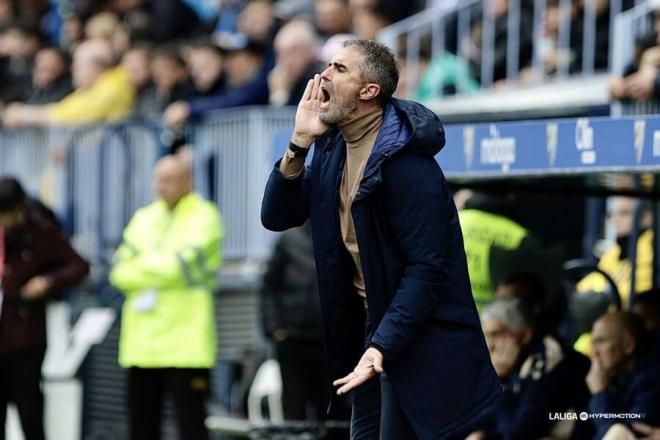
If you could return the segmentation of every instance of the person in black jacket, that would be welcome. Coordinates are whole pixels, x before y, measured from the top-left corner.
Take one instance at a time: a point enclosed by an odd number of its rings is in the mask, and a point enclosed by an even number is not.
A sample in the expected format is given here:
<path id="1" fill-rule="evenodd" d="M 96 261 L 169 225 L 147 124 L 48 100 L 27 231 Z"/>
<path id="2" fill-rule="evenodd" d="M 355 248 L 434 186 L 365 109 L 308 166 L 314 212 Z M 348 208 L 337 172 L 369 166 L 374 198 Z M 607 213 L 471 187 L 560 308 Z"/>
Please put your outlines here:
<path id="1" fill-rule="evenodd" d="M 591 367 L 586 379 L 587 384 L 592 395 L 589 404 L 590 414 L 632 414 L 637 415 L 619 418 L 605 417 L 594 417 L 590 420 L 598 431 L 594 439 L 602 439 L 616 425 L 623 424 L 629 431 L 634 421 L 656 426 L 660 423 L 660 360 L 657 339 L 652 338 L 645 329 L 642 319 L 630 312 L 612 312 L 604 315 L 594 323 L 591 335 L 593 350 Z"/>
<path id="2" fill-rule="evenodd" d="M 311 235 L 311 227 L 307 222 L 304 226 L 284 232 L 278 240 L 264 276 L 261 292 L 261 314 L 263 329 L 267 338 L 275 344 L 277 359 L 280 365 L 283 384 L 283 407 L 285 420 L 323 419 L 329 394 L 325 385 L 328 381 L 322 347 L 322 329 L 320 321 L 320 309 Z"/>
<path id="3" fill-rule="evenodd" d="M 588 359 L 569 348 L 565 348 L 551 335 L 537 330 L 534 321 L 534 311 L 531 304 L 520 298 L 497 299 L 486 307 L 481 316 L 493 363 L 505 390 L 502 404 L 492 419 L 469 436 L 469 440 L 499 439 L 518 440 L 537 439 L 549 436 L 558 418 L 557 414 L 563 414 L 569 411 L 580 412 L 585 410 L 590 396 L 584 380 L 589 368 Z M 588 424 L 579 422 L 573 438 L 583 438 L 591 433 Z"/>

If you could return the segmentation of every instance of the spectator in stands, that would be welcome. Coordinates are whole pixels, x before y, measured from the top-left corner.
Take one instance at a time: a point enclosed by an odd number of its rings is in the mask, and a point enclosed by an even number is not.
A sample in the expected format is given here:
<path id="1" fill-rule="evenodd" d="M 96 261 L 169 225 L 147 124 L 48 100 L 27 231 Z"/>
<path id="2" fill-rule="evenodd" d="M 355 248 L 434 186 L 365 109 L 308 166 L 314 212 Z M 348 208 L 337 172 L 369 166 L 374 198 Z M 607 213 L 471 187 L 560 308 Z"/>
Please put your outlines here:
<path id="1" fill-rule="evenodd" d="M 250 105 L 263 105 L 268 103 L 269 97 L 267 76 L 269 71 L 264 58 L 265 49 L 262 45 L 254 41 L 239 37 L 233 42 L 234 46 L 229 45 L 225 46 L 226 58 L 227 92 L 211 96 L 191 99 L 187 101 L 178 101 L 168 107 L 164 114 L 164 122 L 170 127 L 180 126 L 189 118 L 196 118 L 208 111 L 226 108 Z"/>
<path id="2" fill-rule="evenodd" d="M 205 397 L 209 389 L 209 372 L 215 362 L 216 333 L 214 321 L 213 292 L 217 285 L 217 274 L 221 261 L 222 224 L 217 208 L 192 191 L 191 167 L 180 156 L 166 156 L 156 164 L 154 186 L 158 200 L 137 211 L 124 232 L 124 240 L 116 252 L 109 278 L 111 283 L 127 296 L 123 306 L 119 352 L 119 364 L 128 370 L 128 409 L 131 440 L 160 439 L 160 423 L 164 392 L 171 393 L 174 399 L 180 438 L 188 440 L 209 439 L 205 424 Z"/>
<path id="3" fill-rule="evenodd" d="M 156 90 L 152 80 L 151 71 L 151 46 L 143 44 L 134 46 L 124 53 L 122 60 L 122 65 L 128 78 L 136 92 L 136 97 L 133 112 L 139 115 L 156 114 L 162 110 L 156 95 Z"/>
<path id="4" fill-rule="evenodd" d="M 0 438 L 4 439 L 5 419 L 8 402 L 13 402 L 17 407 L 24 435 L 27 440 L 44 440 L 43 412 L 44 400 L 41 388 L 41 372 L 46 346 L 46 303 L 67 288 L 82 282 L 90 267 L 73 249 L 64 235 L 55 225 L 30 206 L 25 191 L 16 179 L 3 176 L 0 180 Z"/>
<path id="5" fill-rule="evenodd" d="M 3 113 L 3 122 L 6 127 L 15 128 L 25 125 L 69 125 L 112 121 L 116 121 L 128 115 L 132 108 L 134 97 L 134 90 L 122 68 L 114 66 L 112 48 L 107 40 L 87 40 L 79 45 L 74 54 L 72 73 L 75 91 L 57 103 L 44 105 L 33 105 L 13 104 Z"/>
<path id="6" fill-rule="evenodd" d="M 591 367 L 586 379 L 587 384 L 592 395 L 589 405 L 589 412 L 599 414 L 612 414 L 629 413 L 641 415 L 641 419 L 633 420 L 629 419 L 595 418 L 590 419 L 597 431 L 595 439 L 602 439 L 610 429 L 620 430 L 622 424 L 629 429 L 632 420 L 656 426 L 660 423 L 660 364 L 657 351 L 659 347 L 648 344 L 647 333 L 640 318 L 629 312 L 616 312 L 603 315 L 594 325 L 592 330 L 593 348 Z"/>
<path id="7" fill-rule="evenodd" d="M 655 288 L 644 292 L 640 292 L 635 298 L 632 311 L 642 319 L 647 330 L 651 332 L 660 332 L 660 289 Z"/>
<path id="8" fill-rule="evenodd" d="M 465 94 L 472 93 L 479 90 L 480 86 L 472 74 L 469 63 L 465 60 L 446 50 L 432 58 L 430 40 L 426 38 L 420 41 L 417 63 L 414 67 L 407 57 L 407 49 L 404 44 L 399 52 L 401 56 L 401 68 L 403 73 L 397 89 L 397 96 L 408 97 L 407 87 L 410 82 L 417 85 L 412 91 L 411 98 L 423 102 L 439 98 L 444 95 Z"/>
<path id="9" fill-rule="evenodd" d="M 54 103 L 59 101 L 71 93 L 73 89 L 69 67 L 69 58 L 66 54 L 56 47 L 52 46 L 48 46 L 39 50 L 36 56 L 33 71 L 31 88 L 24 98 L 22 102 L 33 105 Z"/>
<path id="10" fill-rule="evenodd" d="M 109 12 L 101 12 L 91 17 L 85 24 L 84 33 L 85 39 L 102 39 L 111 40 L 116 29 L 120 22 L 118 17 L 116 14 Z"/>
<path id="11" fill-rule="evenodd" d="M 649 5 L 653 11 L 653 31 L 641 36 L 636 42 L 634 61 L 626 67 L 621 78 L 613 78 L 610 83 L 610 91 L 613 98 L 617 100 L 633 100 L 644 101 L 660 98 L 660 1 L 650 1 Z"/>
<path id="12" fill-rule="evenodd" d="M 494 18 L 494 29 L 493 66 L 492 79 L 496 86 L 504 84 L 507 77 L 508 11 L 509 5 L 507 0 L 495 0 L 489 2 L 490 12 Z M 532 37 L 533 21 L 528 9 L 522 7 L 519 28 L 518 69 L 523 69 L 530 66 L 532 59 Z M 483 59 L 483 51 L 487 49 L 481 47 L 482 43 L 483 22 L 481 21 L 472 29 L 471 46 L 476 49 L 470 52 L 469 58 L 473 65 L 473 69 L 479 80 L 484 81 L 481 77 L 481 63 Z"/>
<path id="13" fill-rule="evenodd" d="M 236 29 L 238 33 L 245 35 L 248 39 L 256 42 L 265 47 L 270 45 L 274 35 L 276 28 L 273 6 L 271 0 L 250 0 L 245 6 L 237 18 Z"/>
<path id="14" fill-rule="evenodd" d="M 301 227 L 289 230 L 283 233 L 278 240 L 264 276 L 261 291 L 261 312 L 263 326 L 267 339 L 275 344 L 276 354 L 282 374 L 283 388 L 282 400 L 285 420 L 325 419 L 325 410 L 331 394 L 326 385 L 329 381 L 326 371 L 322 340 L 322 331 L 318 287 L 312 246 L 311 227 L 308 223 Z"/>
<path id="15" fill-rule="evenodd" d="M 337 34 L 350 33 L 352 29 L 352 18 L 349 9 L 348 0 L 315 0 L 316 24 L 320 34 L 326 39 Z"/>
<path id="16" fill-rule="evenodd" d="M 434 7 L 439 5 L 430 6 L 430 2 L 422 0 L 411 0 L 403 2 L 398 0 L 349 0 L 349 8 L 352 14 L 364 9 L 379 10 L 384 12 L 387 17 L 389 22 L 393 23 L 404 19 L 425 8 Z M 447 5 L 450 10 L 456 5 L 449 5 L 454 0 L 441 0 L 441 6 Z"/>
<path id="17" fill-rule="evenodd" d="M 355 34 L 358 38 L 376 40 L 379 32 L 384 28 L 392 23 L 386 10 L 379 4 L 378 5 L 370 8 L 360 8 L 352 14 L 352 27 Z"/>
<path id="18" fill-rule="evenodd" d="M 525 302 L 520 299 L 506 299 L 493 302 L 484 309 L 481 317 L 493 364 L 504 387 L 504 396 L 501 406 L 490 423 L 486 423 L 468 438 L 472 440 L 495 438 L 518 439 L 522 440 L 547 437 L 552 430 L 554 423 L 547 415 L 554 413 L 562 413 L 569 410 L 579 411 L 585 408 L 589 398 L 589 394 L 584 382 L 589 366 L 588 359 L 570 350 L 564 350 L 556 339 L 535 330 L 532 313 Z"/>
<path id="19" fill-rule="evenodd" d="M 190 68 L 190 73 L 197 92 L 197 96 L 211 96 L 226 92 L 226 79 L 224 73 L 225 56 L 219 46 L 208 40 L 205 40 L 192 45 L 188 51 L 187 61 Z"/>
<path id="20" fill-rule="evenodd" d="M 183 0 L 109 0 L 109 7 L 122 18 L 124 23 L 135 24 L 140 23 L 141 28 L 149 31 L 149 39 L 159 44 L 178 39 L 194 37 L 205 31 L 200 25 L 199 18 L 193 9 Z"/>
<path id="21" fill-rule="evenodd" d="M 319 47 L 316 33 L 313 27 L 309 22 L 301 20 L 294 20 L 282 27 L 275 38 L 274 44 L 276 55 L 276 64 L 268 76 L 269 93 L 270 93 L 269 101 L 271 105 L 296 105 L 300 100 L 307 84 L 308 79 L 324 69 L 317 62 Z"/>
<path id="22" fill-rule="evenodd" d="M 160 47 L 153 53 L 151 64 L 153 81 L 156 88 L 156 94 L 159 105 L 159 110 L 162 111 L 175 102 L 191 98 L 197 94 L 197 92 L 190 76 L 188 68 L 184 60 L 178 47 L 173 45 L 168 44 Z"/>
<path id="23" fill-rule="evenodd" d="M 21 99 L 29 90 L 32 78 L 32 71 L 35 56 L 41 45 L 41 37 L 37 29 L 20 23 L 13 23 L 0 32 L 0 57 L 6 57 L 5 63 L 0 62 L 0 78 L 4 83 L 0 85 L 0 102 L 7 103 Z"/>

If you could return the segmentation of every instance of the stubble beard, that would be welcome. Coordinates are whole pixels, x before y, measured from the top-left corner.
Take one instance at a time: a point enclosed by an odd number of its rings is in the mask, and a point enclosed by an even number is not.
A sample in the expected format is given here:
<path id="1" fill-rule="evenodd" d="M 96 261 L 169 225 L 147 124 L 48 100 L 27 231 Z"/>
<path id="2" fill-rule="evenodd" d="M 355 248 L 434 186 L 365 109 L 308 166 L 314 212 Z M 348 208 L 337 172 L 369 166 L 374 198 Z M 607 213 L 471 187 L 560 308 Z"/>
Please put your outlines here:
<path id="1" fill-rule="evenodd" d="M 338 97 L 337 95 L 332 95 L 330 105 L 327 112 L 319 113 L 319 117 L 322 122 L 329 125 L 335 125 L 349 117 L 357 108 L 358 98 L 357 96 L 350 96 L 343 98 Z"/>

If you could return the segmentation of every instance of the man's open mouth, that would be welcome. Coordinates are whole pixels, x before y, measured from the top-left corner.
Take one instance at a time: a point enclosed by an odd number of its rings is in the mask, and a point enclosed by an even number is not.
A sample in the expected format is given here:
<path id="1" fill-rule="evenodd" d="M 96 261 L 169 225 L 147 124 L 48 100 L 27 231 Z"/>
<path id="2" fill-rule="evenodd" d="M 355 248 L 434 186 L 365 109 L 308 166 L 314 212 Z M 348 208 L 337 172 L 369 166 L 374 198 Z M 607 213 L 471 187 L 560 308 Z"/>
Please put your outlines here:
<path id="1" fill-rule="evenodd" d="M 324 87 L 321 87 L 322 96 L 321 101 L 321 106 L 322 108 L 326 108 L 329 104 L 330 100 L 330 94 L 328 90 Z"/>

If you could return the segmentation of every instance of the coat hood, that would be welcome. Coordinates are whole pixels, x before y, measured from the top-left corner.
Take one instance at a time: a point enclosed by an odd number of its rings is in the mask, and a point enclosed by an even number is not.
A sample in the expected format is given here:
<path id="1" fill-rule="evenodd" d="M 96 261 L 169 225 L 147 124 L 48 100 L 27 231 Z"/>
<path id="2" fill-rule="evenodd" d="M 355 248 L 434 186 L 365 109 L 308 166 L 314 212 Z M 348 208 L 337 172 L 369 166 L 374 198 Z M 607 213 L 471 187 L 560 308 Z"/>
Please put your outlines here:
<path id="1" fill-rule="evenodd" d="M 389 124 L 401 126 L 396 140 L 406 152 L 434 156 L 445 146 L 445 133 L 441 122 L 435 113 L 421 104 L 416 102 L 392 98 L 391 105 L 386 106 L 383 118 L 383 132 L 393 134 L 387 128 Z M 388 139 L 384 137 L 380 141 L 387 141 Z M 395 119 L 400 121 L 396 124 Z"/>
<path id="2" fill-rule="evenodd" d="M 441 122 L 433 112 L 419 103 L 392 98 L 383 111 L 383 122 L 372 152 L 366 165 L 362 182 L 356 196 L 356 201 L 368 194 L 382 181 L 381 168 L 383 162 L 391 156 L 400 152 L 408 154 L 423 155 L 433 157 L 445 146 L 445 133 Z"/>

